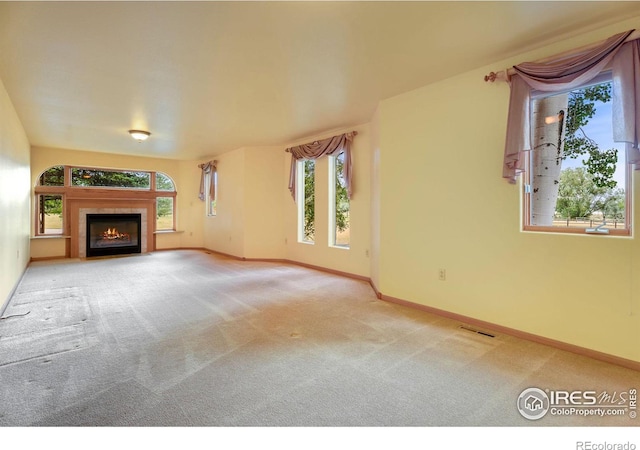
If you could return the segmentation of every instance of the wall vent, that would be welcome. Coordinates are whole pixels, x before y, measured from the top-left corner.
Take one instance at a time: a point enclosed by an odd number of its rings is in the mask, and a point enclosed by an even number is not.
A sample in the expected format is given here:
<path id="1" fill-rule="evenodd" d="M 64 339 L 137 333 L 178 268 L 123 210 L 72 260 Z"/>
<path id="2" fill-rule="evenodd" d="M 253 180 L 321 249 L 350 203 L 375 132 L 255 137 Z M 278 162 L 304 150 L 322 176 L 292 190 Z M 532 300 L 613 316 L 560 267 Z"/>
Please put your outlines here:
<path id="1" fill-rule="evenodd" d="M 495 335 L 492 334 L 484 331 L 478 330 L 466 325 L 460 325 L 459 329 L 460 328 L 465 330 L 471 332 L 485 336 L 492 338 L 495 338 Z"/>

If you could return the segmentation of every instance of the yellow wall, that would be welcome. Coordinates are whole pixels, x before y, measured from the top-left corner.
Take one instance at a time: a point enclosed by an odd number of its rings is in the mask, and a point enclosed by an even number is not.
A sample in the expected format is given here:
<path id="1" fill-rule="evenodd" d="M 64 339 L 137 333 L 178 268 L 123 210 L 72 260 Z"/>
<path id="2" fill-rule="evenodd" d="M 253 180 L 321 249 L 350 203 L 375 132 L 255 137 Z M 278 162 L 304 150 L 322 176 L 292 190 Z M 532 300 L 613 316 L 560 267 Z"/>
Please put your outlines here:
<path id="1" fill-rule="evenodd" d="M 380 175 L 380 117 L 379 110 L 377 108 L 371 121 L 370 180 L 370 204 L 371 226 L 370 231 L 371 235 L 370 244 L 370 278 L 374 286 L 380 286 L 379 260 L 381 237 L 381 222 L 380 199 L 381 188 Z"/>
<path id="2" fill-rule="evenodd" d="M 240 257 L 244 257 L 244 212 L 245 148 L 240 148 L 215 157 L 217 161 L 217 216 L 206 216 L 204 202 L 202 208 L 202 217 L 204 217 L 204 244 L 205 248 Z"/>
<path id="3" fill-rule="evenodd" d="M 285 155 L 283 189 L 285 236 L 287 241 L 286 248 L 286 259 L 366 277 L 370 277 L 370 262 L 369 255 L 371 240 L 370 225 L 371 182 L 370 178 L 371 132 L 369 123 L 302 139 L 286 145 L 285 148 L 322 139 L 354 130 L 358 132 L 352 143 L 353 181 L 353 197 L 350 202 L 350 246 L 348 250 L 329 246 L 328 177 L 328 158 L 324 157 L 316 160 L 315 177 L 315 244 L 299 243 L 297 239 L 297 210 L 288 188 L 288 180 L 290 164 L 290 155 Z"/>
<path id="4" fill-rule="evenodd" d="M 157 235 L 157 249 L 183 247 L 202 247 L 203 239 L 203 226 L 200 213 L 202 206 L 198 198 L 200 170 L 197 166 L 198 162 L 186 161 L 178 161 L 160 158 L 137 157 L 96 152 L 38 147 L 32 147 L 31 152 L 31 189 L 35 186 L 41 173 L 49 167 L 61 164 L 105 168 L 158 171 L 163 172 L 170 176 L 174 182 L 177 190 L 176 205 L 176 227 L 179 233 L 164 233 Z M 31 249 L 31 258 L 39 258 L 64 257 L 65 253 L 64 239 L 48 238 L 32 238 Z M 31 220 L 30 228 L 33 237 L 35 221 Z"/>
<path id="5" fill-rule="evenodd" d="M 169 235 L 165 236 L 166 242 L 161 241 L 161 236 L 157 236 L 157 248 L 175 248 L 175 246 L 189 248 L 202 248 L 204 241 L 204 223 L 202 219 L 204 212 L 204 203 L 199 198 L 200 181 L 201 171 L 198 167 L 199 161 L 173 161 L 173 165 L 177 165 L 178 171 L 178 179 L 173 178 L 176 183 L 178 192 L 177 199 L 176 224 L 177 230 L 181 231 L 180 240 L 175 244 L 170 241 L 175 240 L 175 236 Z"/>
<path id="6" fill-rule="evenodd" d="M 370 260 L 368 255 L 370 244 L 370 126 L 367 124 L 314 136 L 310 136 L 297 142 L 274 147 L 244 147 L 215 157 L 218 162 L 218 216 L 205 218 L 205 248 L 239 257 L 250 258 L 286 259 L 367 277 L 370 271 Z M 316 243 L 312 245 L 297 243 L 297 211 L 288 189 L 290 157 L 284 150 L 289 146 L 325 138 L 352 130 L 359 131 L 352 144 L 354 171 L 354 196 L 350 204 L 351 235 L 350 250 L 328 246 L 328 158 L 318 159 L 316 169 Z"/>
<path id="7" fill-rule="evenodd" d="M 244 256 L 248 258 L 269 258 L 282 259 L 285 255 L 284 232 L 284 221 L 282 211 L 282 181 L 285 175 L 283 167 L 285 156 L 284 147 L 273 147 L 245 148 L 245 198 L 244 202 L 245 214 L 245 247 Z"/>
<path id="8" fill-rule="evenodd" d="M 379 109 L 380 161 L 374 163 L 373 173 L 380 172 L 379 208 L 380 212 L 380 252 L 373 264 L 379 269 L 378 289 L 386 295 L 445 310 L 640 362 L 640 292 L 639 288 L 640 246 L 637 239 L 595 236 L 528 233 L 520 231 L 520 186 L 509 184 L 501 178 L 502 160 L 509 89 L 506 83 L 485 84 L 483 78 L 488 72 L 560 52 L 599 40 L 638 24 L 635 20 L 585 35 L 484 67 L 381 102 Z M 439 268 L 446 269 L 446 281 L 438 281 Z M 640 199 L 640 189 L 636 180 L 635 196 Z M 637 225 L 640 218 L 636 212 L 634 218 Z"/>
<path id="9" fill-rule="evenodd" d="M 15 110 L 2 82 L 0 81 L 0 259 L 0 311 L 2 311 L 10 293 L 17 284 L 29 261 L 30 243 L 29 239 L 30 205 L 29 167 L 30 161 L 29 142 Z"/>
<path id="10" fill-rule="evenodd" d="M 284 147 L 243 147 L 212 158 L 218 160 L 217 216 L 205 217 L 205 248 L 242 258 L 255 258 L 284 259 L 284 244 L 282 206 L 282 190 Z"/>

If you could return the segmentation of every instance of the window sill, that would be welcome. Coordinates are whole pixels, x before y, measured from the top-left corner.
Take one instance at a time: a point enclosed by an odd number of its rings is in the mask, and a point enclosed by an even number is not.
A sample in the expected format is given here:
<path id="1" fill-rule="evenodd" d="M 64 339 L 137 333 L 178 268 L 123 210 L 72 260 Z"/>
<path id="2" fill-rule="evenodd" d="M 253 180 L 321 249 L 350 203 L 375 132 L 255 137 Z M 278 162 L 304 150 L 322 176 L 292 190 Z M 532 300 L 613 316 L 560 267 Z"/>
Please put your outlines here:
<path id="1" fill-rule="evenodd" d="M 630 230 L 626 229 L 608 229 L 609 233 L 589 233 L 583 228 L 571 228 L 549 227 L 537 227 L 527 226 L 523 228 L 523 232 L 530 232 L 548 234 L 568 235 L 587 236 L 596 236 L 605 237 L 609 236 L 618 237 L 631 237 L 632 235 Z"/>
<path id="2" fill-rule="evenodd" d="M 33 240 L 42 239 L 69 239 L 72 237 L 68 235 L 64 235 L 60 234 L 61 235 L 41 235 L 31 236 L 30 240 L 31 239 Z"/>
<path id="3" fill-rule="evenodd" d="M 330 243 L 329 247 L 334 249 L 345 250 L 350 250 L 350 246 L 349 246 L 331 245 Z"/>
<path id="4" fill-rule="evenodd" d="M 154 231 L 153 235 L 154 234 L 170 234 L 179 233 L 183 233 L 186 231 L 182 230 L 157 230 L 159 231 Z"/>

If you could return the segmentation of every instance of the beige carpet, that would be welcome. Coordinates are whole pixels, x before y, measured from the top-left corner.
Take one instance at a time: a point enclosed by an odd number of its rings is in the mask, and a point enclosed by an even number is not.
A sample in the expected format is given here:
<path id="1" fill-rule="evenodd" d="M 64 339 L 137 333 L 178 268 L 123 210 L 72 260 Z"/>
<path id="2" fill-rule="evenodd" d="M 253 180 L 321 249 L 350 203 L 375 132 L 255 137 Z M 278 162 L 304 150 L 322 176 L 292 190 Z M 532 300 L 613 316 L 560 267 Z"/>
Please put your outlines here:
<path id="1" fill-rule="evenodd" d="M 527 387 L 625 392 L 640 385 L 640 373 L 501 334 L 493 338 L 463 330 L 458 322 L 378 300 L 367 283 L 292 265 L 238 261 L 198 251 L 168 251 L 136 256 L 83 261 L 77 260 L 31 263 L 0 321 L 0 425 L 7 426 L 566 426 L 637 426 L 639 421 L 624 417 L 547 416 L 535 422 L 522 417 L 515 406 L 519 395 Z"/>

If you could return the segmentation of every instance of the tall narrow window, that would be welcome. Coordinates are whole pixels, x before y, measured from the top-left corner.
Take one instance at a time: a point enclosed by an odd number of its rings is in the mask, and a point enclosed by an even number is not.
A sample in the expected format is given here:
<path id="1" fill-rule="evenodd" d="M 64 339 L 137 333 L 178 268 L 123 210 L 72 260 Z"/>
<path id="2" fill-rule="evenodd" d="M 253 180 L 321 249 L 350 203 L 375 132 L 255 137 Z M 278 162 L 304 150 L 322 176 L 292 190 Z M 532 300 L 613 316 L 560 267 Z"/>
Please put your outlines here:
<path id="1" fill-rule="evenodd" d="M 299 242 L 314 243 L 315 237 L 315 160 L 302 160 L 297 162 L 298 184 L 297 192 L 298 194 L 297 208 L 298 206 L 298 238 Z"/>
<path id="2" fill-rule="evenodd" d="M 349 248 L 350 236 L 350 205 L 344 175 L 344 165 L 345 153 L 341 151 L 340 155 L 329 157 L 329 216 L 330 220 L 329 245 L 344 248 Z"/>
<path id="3" fill-rule="evenodd" d="M 217 200 L 218 184 L 218 180 L 217 171 L 214 171 L 207 174 L 206 181 L 206 185 L 208 186 L 210 182 L 210 177 L 213 177 L 214 195 L 212 196 L 209 190 L 207 190 L 206 197 L 207 211 L 207 215 L 212 216 L 217 216 Z"/>
<path id="4" fill-rule="evenodd" d="M 157 197 L 156 202 L 156 230 L 174 230 L 174 197 Z"/>
<path id="5" fill-rule="evenodd" d="M 36 188 L 36 224 L 35 235 L 58 235 L 63 234 L 63 229 L 64 205 L 62 192 L 64 189 L 64 166 L 61 165 L 48 168 L 40 176 Z"/>
<path id="6" fill-rule="evenodd" d="M 62 234 L 63 230 L 63 199 L 61 194 L 41 194 L 37 196 L 38 206 L 38 213 L 37 234 L 42 235 L 49 235 Z"/>
<path id="7" fill-rule="evenodd" d="M 166 196 L 160 196 L 163 194 L 157 194 L 159 195 L 156 199 L 156 230 L 161 231 L 175 230 L 175 194 L 171 196 L 164 194 Z M 169 176 L 162 172 L 155 172 L 155 190 L 159 192 L 170 192 L 175 193 L 175 185 L 173 181 Z"/>

